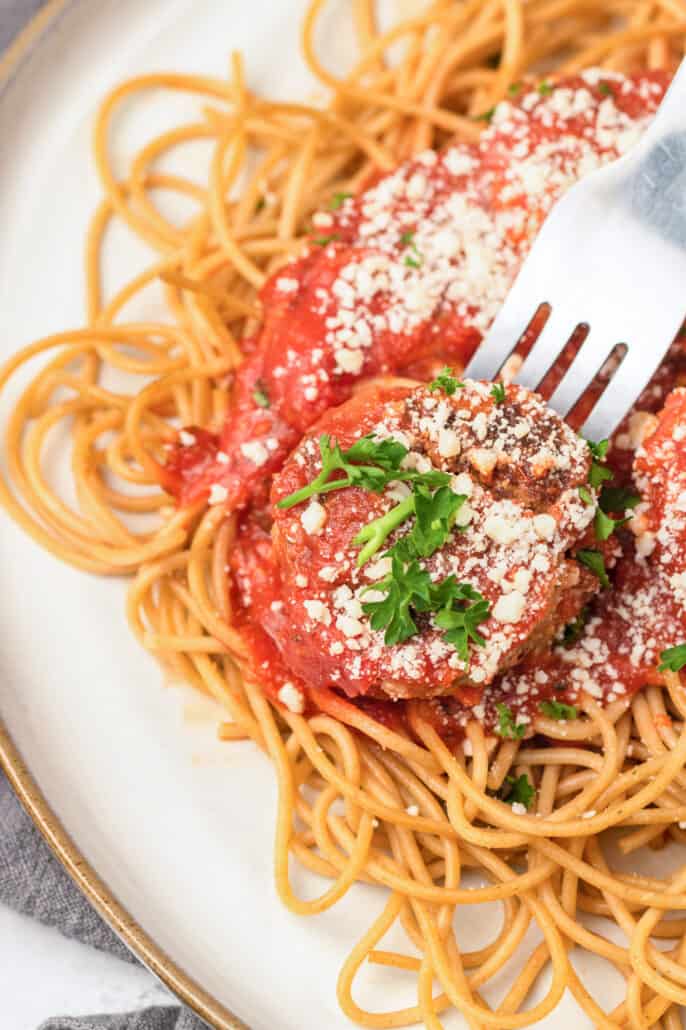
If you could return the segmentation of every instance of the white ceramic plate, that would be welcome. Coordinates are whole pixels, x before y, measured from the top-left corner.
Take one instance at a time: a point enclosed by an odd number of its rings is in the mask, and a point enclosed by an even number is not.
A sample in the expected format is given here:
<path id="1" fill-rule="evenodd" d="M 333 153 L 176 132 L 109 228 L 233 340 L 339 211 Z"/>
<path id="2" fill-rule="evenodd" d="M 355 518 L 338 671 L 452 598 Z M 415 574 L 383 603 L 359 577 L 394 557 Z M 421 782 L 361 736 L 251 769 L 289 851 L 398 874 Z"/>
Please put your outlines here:
<path id="1" fill-rule="evenodd" d="M 193 731 L 178 718 L 179 699 L 164 686 L 157 665 L 131 639 L 123 614 L 125 583 L 84 576 L 49 557 L 5 520 L 1 532 L 0 714 L 56 819 L 43 811 L 42 826 L 127 939 L 164 979 L 217 1026 L 232 1026 L 229 1011 L 256 1030 L 348 1027 L 334 998 L 337 972 L 348 951 L 383 903 L 383 891 L 359 888 L 333 910 L 315 919 L 297 919 L 281 908 L 272 885 L 272 847 L 275 786 L 269 763 L 250 745 L 211 743 L 211 720 Z M 283 96 L 303 95 L 313 88 L 299 59 L 298 34 L 304 3 L 286 0 L 56 0 L 43 28 L 15 54 L 0 94 L 0 358 L 37 336 L 82 322 L 81 244 L 88 217 L 99 195 L 89 156 L 89 133 L 96 98 L 124 76 L 144 71 L 171 69 L 223 74 L 231 48 L 245 51 L 251 88 Z M 169 95 L 116 128 L 114 146 L 121 152 L 192 112 L 186 100 Z M 361 977 L 359 1001 L 380 1009 L 413 1002 L 413 976 L 370 968 Z M 140 246 L 122 233 L 113 238 L 108 271 L 119 278 L 139 267 L 146 255 Z M 459 933 L 472 948 L 490 937 L 499 917 L 496 908 L 463 912 Z M 617 999 L 615 975 L 585 956 L 581 970 L 606 1005 Z M 321 46 L 335 67 L 343 58 L 350 39 L 329 17 Z M 586 1025 L 570 998 L 543 1025 L 559 1028 Z M 30 783 L 6 747 L 15 780 L 29 795 Z M 294 870 L 295 882 L 306 892 L 322 889 Z M 72 838 L 77 850 L 68 851 L 59 823 Z M 82 856 L 101 880 L 80 865 Z M 466 1025 L 455 1015 L 445 1025 Z"/>

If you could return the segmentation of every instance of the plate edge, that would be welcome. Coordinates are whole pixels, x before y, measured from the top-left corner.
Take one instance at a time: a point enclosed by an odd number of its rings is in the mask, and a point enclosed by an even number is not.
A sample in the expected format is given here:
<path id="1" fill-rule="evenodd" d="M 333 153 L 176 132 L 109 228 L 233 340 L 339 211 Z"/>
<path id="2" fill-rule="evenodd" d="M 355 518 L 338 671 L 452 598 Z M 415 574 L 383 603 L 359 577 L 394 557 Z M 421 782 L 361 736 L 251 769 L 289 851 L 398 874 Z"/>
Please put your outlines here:
<path id="1" fill-rule="evenodd" d="M 23 807 L 58 860 L 103 919 L 133 953 L 183 1004 L 216 1030 L 251 1030 L 247 1026 L 202 988 L 163 951 L 119 902 L 74 843 L 42 793 L 0 716 L 0 764 Z M 69 5 L 70 0 L 48 0 L 0 56 L 0 91 L 7 85 L 27 57 Z"/>

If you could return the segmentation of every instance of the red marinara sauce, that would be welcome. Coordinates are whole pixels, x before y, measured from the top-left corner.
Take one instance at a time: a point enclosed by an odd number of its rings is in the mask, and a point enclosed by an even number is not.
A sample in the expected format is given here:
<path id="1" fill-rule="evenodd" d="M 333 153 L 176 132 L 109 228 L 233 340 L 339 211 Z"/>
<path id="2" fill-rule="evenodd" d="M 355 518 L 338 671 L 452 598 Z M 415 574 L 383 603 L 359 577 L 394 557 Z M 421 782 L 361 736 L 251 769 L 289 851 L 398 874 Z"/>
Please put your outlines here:
<path id="1" fill-rule="evenodd" d="M 262 290 L 263 323 L 242 367 L 233 376 L 230 419 L 212 430 L 188 427 L 170 454 L 164 473 L 164 484 L 182 504 L 203 500 L 245 510 L 232 563 L 239 616 L 260 670 L 275 692 L 297 679 L 261 626 L 262 613 L 279 622 L 280 586 L 265 506 L 269 482 L 307 430 L 367 381 L 379 376 L 431 377 L 443 363 L 460 369 L 470 357 L 498 310 L 548 210 L 569 185 L 594 168 L 624 153 L 638 136 L 663 97 L 668 79 L 658 72 L 628 76 L 595 69 L 569 80 L 519 87 L 510 100 L 499 105 L 478 146 L 452 145 L 441 153 L 421 153 L 334 210 L 313 217 L 317 234 L 306 253 L 273 275 Z M 605 643 L 612 654 L 625 654 L 623 598 L 653 576 L 642 567 L 640 536 L 637 556 L 625 542 L 615 578 L 616 588 L 596 602 L 608 627 Z M 613 445 L 613 460 L 624 482 L 629 476 L 629 448 Z M 670 380 L 663 368 L 656 379 L 658 396 L 642 404 L 655 411 Z M 667 595 L 679 569 L 661 569 Z M 501 680 L 503 691 L 516 690 L 514 671 Z M 675 367 L 684 360 L 678 343 L 671 360 Z M 482 694 L 486 708 L 489 694 L 499 689 L 497 681 Z M 655 665 L 653 650 L 646 640 L 644 655 Z M 479 694 L 472 688 L 468 700 L 478 708 Z M 545 689 L 539 667 L 537 690 Z M 546 660 L 555 665 L 562 659 L 552 654 Z M 629 434 L 627 425 L 614 443 Z"/>

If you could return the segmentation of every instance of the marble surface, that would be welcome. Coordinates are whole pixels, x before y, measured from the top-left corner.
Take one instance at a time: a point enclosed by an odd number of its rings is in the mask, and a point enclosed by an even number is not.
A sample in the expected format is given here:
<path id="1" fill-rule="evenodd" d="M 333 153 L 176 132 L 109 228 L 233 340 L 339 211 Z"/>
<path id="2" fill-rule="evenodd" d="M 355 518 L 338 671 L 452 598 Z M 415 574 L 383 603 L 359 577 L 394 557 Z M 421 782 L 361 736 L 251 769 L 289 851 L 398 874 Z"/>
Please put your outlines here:
<path id="1" fill-rule="evenodd" d="M 118 1012 L 158 1004 L 170 1004 L 170 995 L 144 968 L 132 965 L 63 937 L 58 931 L 41 925 L 0 905 L 0 992 L 2 999 L 2 1030 L 35 1030 L 42 1020 L 54 1015 L 81 1015 L 100 1012 Z"/>

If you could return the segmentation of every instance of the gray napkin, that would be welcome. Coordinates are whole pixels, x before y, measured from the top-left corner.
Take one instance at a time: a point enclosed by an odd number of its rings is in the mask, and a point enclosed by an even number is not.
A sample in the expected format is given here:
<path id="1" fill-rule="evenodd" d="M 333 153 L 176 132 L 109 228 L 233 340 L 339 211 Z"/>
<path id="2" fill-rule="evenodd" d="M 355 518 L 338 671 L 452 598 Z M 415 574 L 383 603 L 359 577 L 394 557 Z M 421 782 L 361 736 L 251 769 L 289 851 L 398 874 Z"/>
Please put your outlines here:
<path id="1" fill-rule="evenodd" d="M 134 957 L 93 909 L 52 854 L 38 831 L 19 804 L 4 775 L 0 771 L 0 901 L 18 911 L 56 928 L 69 937 L 76 938 L 96 948 L 110 952 L 125 960 L 135 962 Z M 174 1006 L 148 1008 L 135 1013 L 74 1018 L 62 1017 L 51 1019 L 42 1025 L 41 1030 L 202 1030 L 204 1024 L 187 1010 Z"/>

